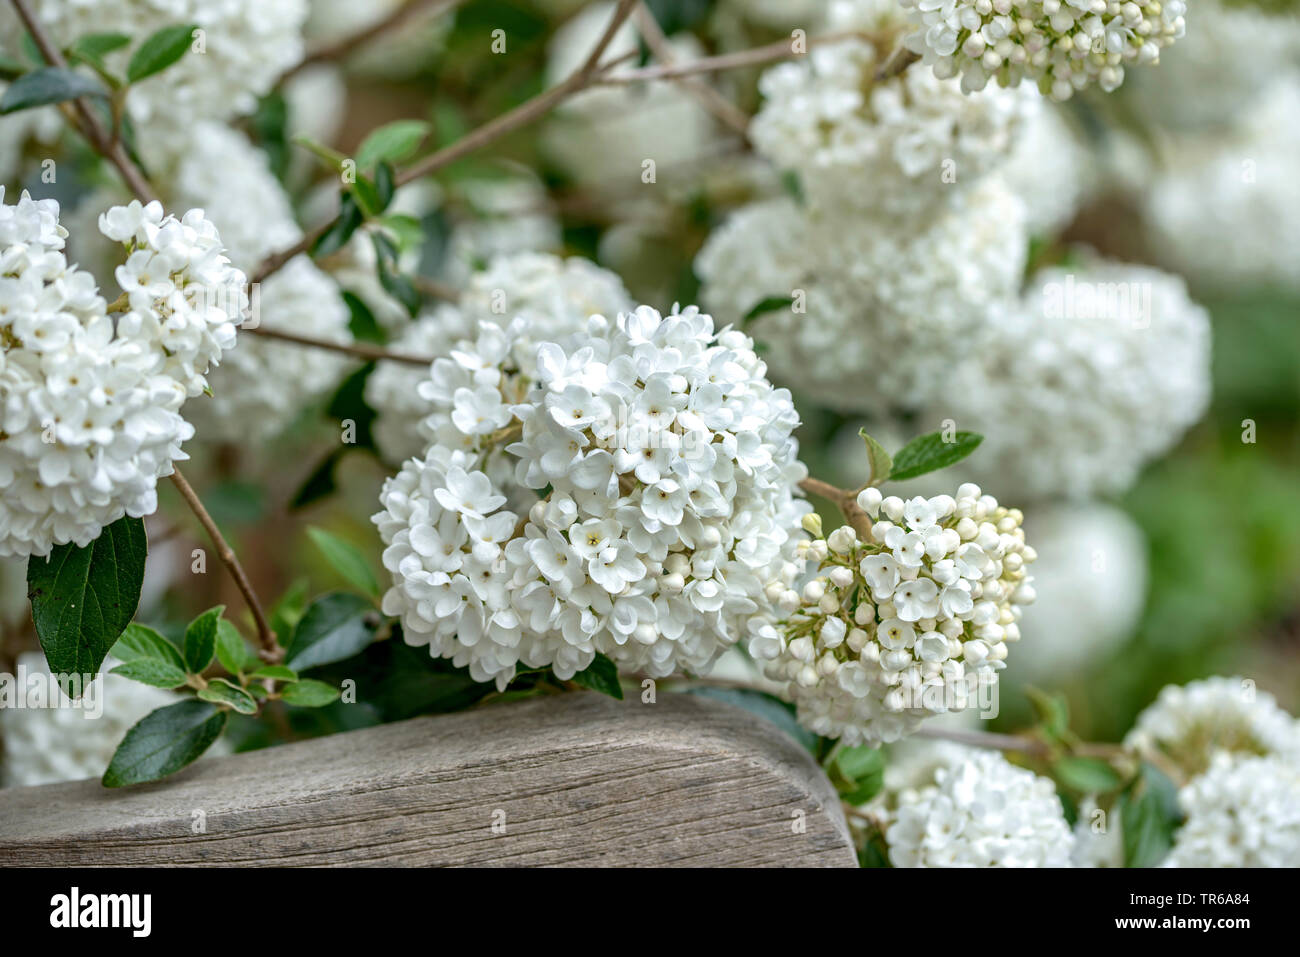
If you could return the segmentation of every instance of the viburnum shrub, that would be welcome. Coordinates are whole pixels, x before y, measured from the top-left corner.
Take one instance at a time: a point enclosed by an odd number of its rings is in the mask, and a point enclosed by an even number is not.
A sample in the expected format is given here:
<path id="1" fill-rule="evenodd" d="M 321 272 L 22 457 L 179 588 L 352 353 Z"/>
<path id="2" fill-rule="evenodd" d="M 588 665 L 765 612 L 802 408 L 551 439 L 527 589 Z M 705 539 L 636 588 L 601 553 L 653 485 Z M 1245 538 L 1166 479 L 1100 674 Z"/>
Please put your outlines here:
<path id="1" fill-rule="evenodd" d="M 1040 566 L 1034 512 L 1123 491 L 1199 419 L 1209 399 L 1209 319 L 1177 275 L 1030 242 L 1070 221 L 1093 173 L 1051 102 L 1095 86 L 1109 93 L 1185 35 L 1180 0 L 837 0 L 829 4 L 732 3 L 741 19 L 793 31 L 789 42 L 715 55 L 662 8 L 621 0 L 586 7 L 545 45 L 545 89 L 477 130 L 449 108 L 373 128 L 347 154 L 333 147 L 343 87 L 333 68 L 354 35 L 372 39 L 405 22 L 403 13 L 306 43 L 308 3 L 0 2 L 0 185 L 36 150 L 66 149 L 79 189 L 0 191 L 0 556 L 22 559 L 39 655 L 22 654 L 21 668 L 51 674 L 69 703 L 105 681 L 115 721 L 86 728 L 57 709 L 0 712 L 4 783 L 19 785 L 96 774 L 111 788 L 162 778 L 217 747 L 269 745 L 321 714 L 346 727 L 469 706 L 485 698 L 579 691 L 717 690 L 780 721 L 810 749 L 843 799 L 864 865 L 943 866 L 1294 864 L 1300 856 L 1300 725 L 1243 677 L 1167 687 L 1120 745 L 1080 741 L 1060 695 L 1030 690 L 1036 723 L 1023 736 L 976 732 L 1034 634 L 1035 568 L 1051 569 L 1052 613 L 1093 626 L 1088 599 L 1119 584 L 1083 572 L 1086 535 L 1060 511 Z M 298 583 L 267 607 L 247 561 L 223 536 L 252 448 L 289 470 L 295 431 L 323 412 L 341 435 L 291 501 L 305 507 L 354 484 L 352 446 L 369 452 L 379 499 L 346 536 L 311 526 L 312 558 L 350 586 L 312 599 Z M 149 536 L 156 564 L 185 565 L 153 523 L 166 477 L 210 537 L 243 607 L 212 606 L 169 634 L 138 621 Z M 867 417 L 845 486 L 808 474 L 827 457 L 797 438 L 806 417 Z M 479 149 L 547 117 L 538 171 L 512 160 L 467 167 Z M 598 239 L 563 226 L 561 206 L 587 197 L 610 219 Z M 748 113 L 713 75 L 759 64 Z M 177 468 L 194 450 L 223 480 L 201 498 Z M 356 67 L 380 76 L 422 69 L 393 50 Z M 656 248 L 694 259 L 671 283 L 654 271 Z M 561 174 L 582 187 L 582 197 L 547 188 Z M 440 44 L 446 31 L 426 21 L 412 34 Z M 1133 540 L 1114 517 L 1106 542 Z"/>

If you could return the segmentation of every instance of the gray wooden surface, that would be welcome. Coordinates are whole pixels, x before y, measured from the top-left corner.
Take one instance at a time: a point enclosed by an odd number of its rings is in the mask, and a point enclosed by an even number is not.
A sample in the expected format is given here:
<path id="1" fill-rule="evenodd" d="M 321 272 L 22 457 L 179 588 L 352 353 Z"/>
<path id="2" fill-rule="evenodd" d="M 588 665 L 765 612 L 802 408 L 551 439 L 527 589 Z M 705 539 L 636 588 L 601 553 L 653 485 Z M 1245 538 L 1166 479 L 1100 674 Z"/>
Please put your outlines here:
<path id="1" fill-rule="evenodd" d="M 422 718 L 247 754 L 207 759 L 163 782 L 115 791 L 89 781 L 0 790 L 0 865 L 643 865 L 722 865 L 855 866 L 855 857 L 835 792 L 806 751 L 776 727 L 732 706 L 700 697 L 660 694 L 657 703 L 618 702 L 590 692 L 487 707 L 448 716 Z"/>

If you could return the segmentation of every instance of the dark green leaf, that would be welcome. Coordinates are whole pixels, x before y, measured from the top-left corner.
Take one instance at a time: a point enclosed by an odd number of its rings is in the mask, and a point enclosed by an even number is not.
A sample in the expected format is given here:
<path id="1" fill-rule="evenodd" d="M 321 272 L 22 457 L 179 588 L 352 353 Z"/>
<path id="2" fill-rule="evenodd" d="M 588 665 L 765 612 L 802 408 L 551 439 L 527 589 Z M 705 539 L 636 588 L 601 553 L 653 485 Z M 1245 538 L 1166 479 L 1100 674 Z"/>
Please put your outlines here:
<path id="1" fill-rule="evenodd" d="M 322 707 L 331 703 L 339 696 L 339 690 L 324 682 L 312 679 L 304 679 L 286 686 L 280 693 L 282 698 L 286 703 L 297 706 L 313 708 Z"/>
<path id="2" fill-rule="evenodd" d="M 783 309 L 790 309 L 793 304 L 793 298 L 789 296 L 782 297 L 778 296 L 764 298 L 754 305 L 745 315 L 742 320 L 742 325 L 746 325 L 763 314 Z"/>
<path id="3" fill-rule="evenodd" d="M 119 746 L 102 778 L 102 783 L 108 787 L 119 787 L 160 779 L 181 769 L 200 757 L 220 735 L 227 718 L 211 703 L 189 699 L 154 711 L 131 728 Z"/>
<path id="4" fill-rule="evenodd" d="M 312 603 L 297 625 L 287 651 L 285 665 L 300 672 L 306 669 L 351 657 L 364 649 L 372 641 L 377 621 L 373 604 L 365 599 L 352 594 L 337 592 L 323 596 Z"/>
<path id="5" fill-rule="evenodd" d="M 211 681 L 206 687 L 199 690 L 197 696 L 201 700 L 228 707 L 241 714 L 254 714 L 257 710 L 257 703 L 247 691 L 224 679 L 218 678 Z"/>
<path id="6" fill-rule="evenodd" d="M 277 179 L 283 182 L 287 174 L 290 160 L 287 133 L 289 119 L 287 104 L 282 94 L 273 90 L 261 98 L 255 111 L 249 118 L 250 129 L 258 144 L 266 154 L 269 166 Z"/>
<path id="7" fill-rule="evenodd" d="M 1176 788 L 1166 776 L 1151 765 L 1144 763 L 1139 776 L 1127 792 L 1120 795 L 1119 804 L 1126 867 L 1154 867 L 1161 862 L 1172 846 L 1174 833 L 1181 819 Z"/>
<path id="8" fill-rule="evenodd" d="M 1103 793 L 1117 790 L 1122 783 L 1119 776 L 1109 764 L 1102 760 L 1086 757 L 1067 756 L 1059 760 L 1053 768 L 1054 776 L 1065 786 L 1084 794 Z"/>
<path id="9" fill-rule="evenodd" d="M 417 120 L 398 120 L 380 127 L 371 132 L 361 144 L 356 153 L 356 161 L 358 170 L 368 170 L 380 161 L 399 164 L 413 156 L 430 131 L 430 123 Z"/>
<path id="10" fill-rule="evenodd" d="M 234 674 L 249 670 L 259 665 L 259 659 L 249 646 L 234 624 L 227 619 L 221 618 L 217 623 L 216 646 L 216 655 L 218 660 L 227 671 Z"/>
<path id="11" fill-rule="evenodd" d="M 405 307 L 410 316 L 415 317 L 419 311 L 422 302 L 421 297 L 412 280 L 394 269 L 387 268 L 381 261 L 379 265 L 379 278 L 384 289 Z"/>
<path id="12" fill-rule="evenodd" d="M 346 290 L 341 295 L 349 310 L 350 316 L 349 329 L 355 339 L 359 341 L 380 344 L 385 343 L 387 338 L 369 306 L 354 293 Z"/>
<path id="13" fill-rule="evenodd" d="M 818 736 L 802 727 L 796 720 L 793 706 L 768 693 L 746 689 L 699 687 L 688 689 L 688 693 L 700 695 L 722 701 L 751 712 L 771 722 L 791 736 L 811 753 L 817 755 L 819 747 Z"/>
<path id="14" fill-rule="evenodd" d="M 590 666 L 574 675 L 573 681 L 582 686 L 620 700 L 624 697 L 616 666 L 607 656 L 598 652 Z"/>
<path id="15" fill-rule="evenodd" d="M 376 168 L 375 175 L 375 187 L 379 204 L 377 212 L 383 212 L 390 204 L 395 192 L 395 176 L 392 166 L 387 162 L 380 162 Z"/>
<path id="16" fill-rule="evenodd" d="M 183 654 L 187 669 L 192 673 L 199 674 L 211 663 L 215 652 L 220 617 L 225 606 L 215 606 L 200 615 L 190 622 L 185 631 L 183 643 Z"/>
<path id="17" fill-rule="evenodd" d="M 293 631 L 305 610 L 309 584 L 307 578 L 299 578 L 285 591 L 268 612 L 269 622 L 276 635 L 278 643 L 283 647 L 287 647 Z"/>
<path id="18" fill-rule="evenodd" d="M 160 660 L 183 671 L 184 663 L 180 652 L 173 643 L 155 630 L 137 623 L 133 623 L 128 626 L 109 653 L 113 657 L 123 662 L 130 662 L 142 659 L 151 659 Z"/>
<path id="19" fill-rule="evenodd" d="M 380 589 L 369 564 L 359 550 L 351 544 L 320 528 L 308 526 L 307 533 L 334 569 L 350 584 L 362 591 L 375 596 L 379 595 Z"/>
<path id="20" fill-rule="evenodd" d="M 859 433 L 866 445 L 871 472 L 869 480 L 871 484 L 878 484 L 886 480 L 890 477 L 893 467 L 892 458 L 879 442 L 875 439 L 863 427 Z"/>
<path id="21" fill-rule="evenodd" d="M 175 688 L 185 684 L 187 679 L 186 672 L 180 667 L 159 658 L 140 658 L 115 667 L 110 673 L 128 678 L 132 680 L 156 687 L 168 689 Z"/>
<path id="22" fill-rule="evenodd" d="M 850 781 L 883 771 L 885 764 L 885 756 L 879 748 L 866 745 L 844 748 L 836 755 L 835 762 L 840 772 Z"/>
<path id="23" fill-rule="evenodd" d="M 162 28 L 148 37 L 132 55 L 127 68 L 127 80 L 134 83 L 156 74 L 175 63 L 189 50 L 197 24 L 182 24 Z"/>
<path id="24" fill-rule="evenodd" d="M 0 114 L 6 114 L 35 107 L 62 102 L 84 96 L 106 96 L 106 91 L 99 81 L 65 68 L 44 67 L 22 75 L 11 83 L 0 98 Z"/>
<path id="25" fill-rule="evenodd" d="M 47 560 L 35 556 L 28 561 L 27 576 L 34 625 L 53 674 L 97 674 L 106 654 L 131 622 L 138 604 L 148 546 L 141 519 L 123 518 L 106 527 L 95 541 L 83 549 L 72 545 L 55 546 Z"/>
<path id="26" fill-rule="evenodd" d="M 312 251 L 313 257 L 324 257 L 336 252 L 346 244 L 364 220 L 364 216 L 355 198 L 351 192 L 346 191 L 341 194 L 339 214 L 333 223 L 315 242 Z"/>
<path id="27" fill-rule="evenodd" d="M 972 453 L 982 440 L 983 436 L 972 432 L 957 431 L 951 441 L 944 441 L 943 432 L 934 432 L 919 437 L 910 442 L 893 457 L 893 468 L 891 478 L 899 481 L 916 477 L 952 465 Z"/>
<path id="28" fill-rule="evenodd" d="M 346 447 L 374 450 L 375 446 L 372 428 L 377 414 L 365 401 L 365 386 L 375 367 L 374 362 L 368 362 L 345 379 L 331 398 L 326 409 L 327 416 L 337 423 L 350 419 L 355 425 L 355 442 Z"/>

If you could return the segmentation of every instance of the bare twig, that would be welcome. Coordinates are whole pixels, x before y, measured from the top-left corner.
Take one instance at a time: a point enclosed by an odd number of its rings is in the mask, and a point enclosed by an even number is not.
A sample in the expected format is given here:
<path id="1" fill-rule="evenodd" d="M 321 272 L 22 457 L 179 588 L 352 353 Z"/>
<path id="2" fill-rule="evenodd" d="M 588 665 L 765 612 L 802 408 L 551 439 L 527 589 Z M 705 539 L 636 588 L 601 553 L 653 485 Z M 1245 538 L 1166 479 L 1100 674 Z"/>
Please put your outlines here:
<path id="1" fill-rule="evenodd" d="M 601 76 L 597 81 L 599 85 L 624 85 L 655 80 L 673 79 L 766 64 L 805 55 L 804 49 L 797 49 L 792 40 L 786 39 L 760 47 L 673 64 L 658 64 Z M 858 32 L 845 32 L 808 38 L 805 49 L 853 40 L 872 39 L 870 35 Z"/>
<path id="2" fill-rule="evenodd" d="M 920 55 L 899 44 L 876 72 L 874 79 L 878 82 L 899 75 L 914 63 L 921 59 Z"/>
<path id="3" fill-rule="evenodd" d="M 362 343 L 339 343 L 296 334 L 281 330 L 259 326 L 245 330 L 268 338 L 339 353 L 367 360 L 393 361 L 427 368 L 433 361 L 433 357 L 422 357 L 392 352 L 383 348 Z"/>
<path id="4" fill-rule="evenodd" d="M 283 74 L 280 82 L 313 65 L 344 59 L 352 53 L 380 37 L 396 31 L 418 17 L 426 14 L 430 16 L 449 12 L 461 4 L 464 0 L 409 0 L 389 14 L 362 30 L 311 51 L 297 64 Z"/>
<path id="5" fill-rule="evenodd" d="M 804 492 L 826 499 L 836 505 L 860 538 L 865 541 L 870 541 L 872 523 L 870 517 L 857 503 L 857 491 L 842 489 L 821 480 L 809 477 L 798 483 Z"/>
<path id="6" fill-rule="evenodd" d="M 745 137 L 748 129 L 749 117 L 710 85 L 694 77 L 680 77 L 677 82 L 699 100 L 702 106 L 723 123 Z M 662 64 L 670 65 L 678 61 L 666 36 L 645 0 L 641 0 L 634 14 L 637 26 L 651 51 Z"/>
<path id="7" fill-rule="evenodd" d="M 127 154 L 122 143 L 107 132 L 85 98 L 78 98 L 73 101 L 73 109 L 79 121 L 79 128 L 95 150 L 117 168 L 130 189 L 143 203 L 154 201 L 158 198 L 139 169 Z M 12 5 L 46 61 L 53 67 L 67 69 L 67 62 L 31 12 L 25 0 L 11 0 Z"/>
<path id="8" fill-rule="evenodd" d="M 172 482 L 202 525 L 216 547 L 220 559 L 227 569 L 244 599 L 255 622 L 259 642 L 261 646 L 260 655 L 267 662 L 276 663 L 283 657 L 283 649 L 279 646 L 256 594 L 234 551 L 226 541 L 216 524 L 193 489 L 178 469 L 171 474 Z"/>

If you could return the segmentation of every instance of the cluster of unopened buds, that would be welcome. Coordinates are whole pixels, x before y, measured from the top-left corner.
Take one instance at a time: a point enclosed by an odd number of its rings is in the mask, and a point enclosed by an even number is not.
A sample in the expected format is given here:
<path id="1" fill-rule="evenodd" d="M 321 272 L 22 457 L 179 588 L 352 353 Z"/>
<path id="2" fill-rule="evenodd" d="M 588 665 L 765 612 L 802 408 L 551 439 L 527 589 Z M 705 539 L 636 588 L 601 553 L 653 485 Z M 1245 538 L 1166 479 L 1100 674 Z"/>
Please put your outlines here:
<path id="1" fill-rule="evenodd" d="M 965 91 L 982 90 L 991 78 L 1006 87 L 1027 78 L 1037 83 L 1041 92 L 1063 101 L 1095 80 L 1108 93 L 1123 83 L 1125 65 L 1157 63 L 1162 49 L 1184 35 L 1186 4 L 1181 0 L 1138 2 L 1129 0 L 1031 0 L 1027 3 L 1010 0 L 900 0 L 917 28 L 905 41 L 942 79 L 960 75 Z"/>
<path id="2" fill-rule="evenodd" d="M 814 538 L 799 545 L 804 559 L 816 563 L 817 571 L 798 591 L 788 587 L 769 597 L 788 616 L 781 621 L 752 621 L 750 651 L 774 680 L 785 682 L 802 724 L 821 735 L 840 736 L 849 744 L 897 740 L 912 731 L 927 716 L 984 704 L 1008 655 L 1008 644 L 1019 640 L 1020 606 L 1034 600 L 1027 567 L 1037 555 L 1024 541 L 1021 512 L 1003 507 L 973 484 L 963 484 L 956 494 L 906 500 L 868 488 L 859 493 L 858 504 L 873 522 L 866 538 L 846 524 L 823 538 L 815 516 L 804 522 Z"/>

